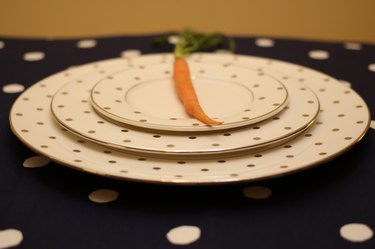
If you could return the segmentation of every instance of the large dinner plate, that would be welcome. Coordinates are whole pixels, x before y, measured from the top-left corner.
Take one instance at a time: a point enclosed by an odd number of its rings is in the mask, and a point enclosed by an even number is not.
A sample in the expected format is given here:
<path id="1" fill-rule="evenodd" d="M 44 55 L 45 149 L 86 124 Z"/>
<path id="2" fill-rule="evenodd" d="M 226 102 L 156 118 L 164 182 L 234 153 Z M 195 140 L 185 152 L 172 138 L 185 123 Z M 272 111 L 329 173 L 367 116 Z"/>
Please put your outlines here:
<path id="1" fill-rule="evenodd" d="M 293 78 L 303 80 L 304 84 L 315 92 L 320 102 L 321 111 L 316 122 L 307 130 L 299 136 L 287 143 L 262 152 L 211 159 L 173 159 L 142 157 L 112 150 L 74 135 L 63 128 L 56 122 L 50 110 L 51 96 L 59 90 L 65 83 L 77 80 L 81 75 L 101 71 L 104 77 L 107 70 L 126 62 L 122 59 L 116 59 L 97 62 L 55 74 L 35 84 L 22 93 L 15 102 L 10 113 L 10 121 L 13 132 L 19 139 L 36 152 L 46 156 L 59 163 L 80 170 L 104 176 L 127 180 L 158 183 L 177 184 L 216 184 L 232 182 L 251 181 L 279 176 L 309 168 L 331 159 L 343 153 L 353 146 L 363 137 L 369 126 L 370 118 L 368 107 L 361 97 L 354 91 L 346 87 L 330 76 L 301 66 L 280 61 L 248 56 L 224 57 L 223 61 L 232 59 L 244 66 L 257 67 L 266 73 L 272 75 L 278 75 L 289 79 Z M 154 60 L 161 60 L 156 55 Z M 210 60 L 215 59 L 210 54 Z"/>

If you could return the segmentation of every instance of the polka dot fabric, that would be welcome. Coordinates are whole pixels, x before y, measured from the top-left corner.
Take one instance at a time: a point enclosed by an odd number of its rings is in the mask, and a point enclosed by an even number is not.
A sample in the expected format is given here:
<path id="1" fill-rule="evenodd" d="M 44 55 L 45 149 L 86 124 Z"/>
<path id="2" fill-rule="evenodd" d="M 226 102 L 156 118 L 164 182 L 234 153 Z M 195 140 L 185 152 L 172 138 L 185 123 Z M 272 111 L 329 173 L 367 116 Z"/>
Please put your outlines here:
<path id="1" fill-rule="evenodd" d="M 77 47 L 80 48 L 84 49 L 88 48 L 92 48 L 96 46 L 97 44 L 96 40 L 92 39 L 88 39 L 84 40 L 81 40 L 77 42 Z"/>
<path id="2" fill-rule="evenodd" d="M 314 169 L 272 180 L 266 180 L 253 184 L 246 183 L 218 186 L 189 186 L 182 187 L 124 182 L 75 171 L 57 164 L 46 157 L 36 154 L 25 146 L 12 134 L 7 115 L 17 97 L 39 80 L 56 72 L 67 69 L 61 77 L 74 77 L 76 67 L 85 63 L 116 57 L 121 58 L 127 63 L 143 54 L 170 52 L 169 48 L 157 49 L 150 45 L 153 36 L 130 36 L 111 38 L 90 38 L 71 40 L 25 40 L 0 37 L 0 64 L 4 73 L 0 74 L 1 94 L 0 136 L 1 142 L 0 193 L 1 197 L 0 214 L 0 248 L 212 248 L 328 248 L 375 248 L 373 234 L 375 226 L 374 193 L 375 168 L 373 167 L 375 143 L 374 116 L 375 46 L 357 42 L 330 43 L 279 39 L 260 37 L 236 37 L 237 53 L 283 60 L 322 71 L 338 79 L 346 87 L 359 93 L 370 107 L 371 115 L 370 129 L 361 142 L 348 152 Z M 46 113 L 50 109 L 40 106 L 35 106 L 36 113 Z M 153 165 L 155 174 L 162 174 L 164 166 Z M 45 88 L 43 97 L 51 99 L 54 93 Z M 47 140 L 58 142 L 60 137 L 49 135 Z M 116 153 L 103 147 L 102 154 Z M 35 120 L 36 127 L 43 127 L 42 121 Z M 230 160 L 220 166 L 230 169 Z M 248 169 L 256 167 L 255 163 L 248 162 Z M 82 154 L 75 148 L 69 148 L 73 153 Z M 83 139 L 78 139 L 79 144 L 90 143 Z M 45 136 L 41 128 L 39 136 Z M 180 163 L 182 169 L 186 164 Z M 305 139 L 316 139 L 312 136 Z"/>
<path id="3" fill-rule="evenodd" d="M 175 227 L 168 232 L 166 236 L 169 242 L 176 245 L 187 245 L 192 243 L 199 239 L 201 232 L 200 228 L 195 226 L 188 226 L 184 225 L 184 226 Z"/>
<path id="4" fill-rule="evenodd" d="M 89 194 L 89 198 L 92 202 L 99 203 L 106 203 L 114 201 L 118 198 L 118 194 L 116 191 L 108 189 L 100 189 L 94 191 Z"/>
<path id="5" fill-rule="evenodd" d="M 0 230 L 0 248 L 8 248 L 17 246 L 22 242 L 23 238 L 22 232 L 16 229 L 6 229 L 4 230 Z"/>

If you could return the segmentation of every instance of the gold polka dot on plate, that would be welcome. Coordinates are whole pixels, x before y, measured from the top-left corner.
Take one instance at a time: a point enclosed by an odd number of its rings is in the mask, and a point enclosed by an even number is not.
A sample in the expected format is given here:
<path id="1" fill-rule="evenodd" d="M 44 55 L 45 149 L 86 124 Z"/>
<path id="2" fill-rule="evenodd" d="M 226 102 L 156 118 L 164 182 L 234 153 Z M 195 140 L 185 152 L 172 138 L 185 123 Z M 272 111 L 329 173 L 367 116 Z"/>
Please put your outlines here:
<path id="1" fill-rule="evenodd" d="M 195 226 L 183 225 L 184 226 L 179 226 L 171 229 L 166 235 L 167 238 L 170 243 L 177 245 L 187 245 L 192 243 L 196 241 L 200 238 L 201 234 L 201 231 L 199 227 Z"/>
<path id="2" fill-rule="evenodd" d="M 26 61 L 38 61 L 44 59 L 45 55 L 44 52 L 38 51 L 31 51 L 33 52 L 28 52 L 23 55 L 23 59 Z"/>
<path id="3" fill-rule="evenodd" d="M 23 162 L 23 166 L 26 168 L 36 168 L 46 166 L 50 161 L 50 159 L 46 157 L 42 156 L 34 156 L 27 159 Z"/>
<path id="4" fill-rule="evenodd" d="M 5 93 L 18 93 L 24 91 L 25 87 L 23 85 L 16 83 L 11 83 L 13 84 L 8 84 L 4 86 L 3 85 L 2 91 Z"/>
<path id="5" fill-rule="evenodd" d="M 340 229 L 340 234 L 343 238 L 352 242 L 363 242 L 372 238 L 373 237 L 373 233 L 372 229 L 365 224 L 357 223 L 352 223 L 344 225 Z"/>
<path id="6" fill-rule="evenodd" d="M 88 198 L 92 201 L 96 203 L 106 203 L 114 201 L 118 198 L 118 192 L 113 190 L 107 189 L 100 189 L 94 191 L 89 194 Z"/>
<path id="7" fill-rule="evenodd" d="M 245 196 L 246 197 L 252 199 L 265 199 L 271 196 L 272 192 L 272 190 L 266 187 L 260 186 L 248 186 L 243 189 L 243 193 Z"/>
<path id="8" fill-rule="evenodd" d="M 16 229 L 7 229 L 5 230 L 0 230 L 0 248 L 8 248 L 12 247 L 17 246 L 22 242 L 23 238 L 23 236 L 22 232 Z"/>

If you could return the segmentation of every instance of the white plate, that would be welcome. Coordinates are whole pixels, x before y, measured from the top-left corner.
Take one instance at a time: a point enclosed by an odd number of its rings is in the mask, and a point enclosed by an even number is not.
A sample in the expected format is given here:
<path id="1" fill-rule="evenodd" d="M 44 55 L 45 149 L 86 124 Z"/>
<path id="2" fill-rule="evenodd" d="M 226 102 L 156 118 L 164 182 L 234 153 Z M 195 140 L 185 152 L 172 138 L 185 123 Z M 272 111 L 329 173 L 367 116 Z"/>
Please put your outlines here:
<path id="1" fill-rule="evenodd" d="M 360 140 L 368 129 L 370 121 L 369 111 L 366 104 L 360 96 L 334 79 L 324 74 L 296 65 L 284 62 L 254 57 L 244 57 L 238 57 L 246 65 L 245 59 L 253 65 L 259 65 L 264 71 L 281 72 L 285 77 L 303 79 L 305 84 L 315 91 L 320 101 L 322 110 L 316 123 L 302 135 L 285 145 L 279 146 L 261 153 L 253 153 L 236 157 L 204 160 L 172 160 L 141 157 L 115 151 L 82 139 L 62 129 L 54 120 L 49 110 L 51 101 L 50 96 L 67 82 L 75 79 L 82 71 L 86 72 L 94 66 L 91 64 L 66 72 L 59 73 L 39 82 L 23 92 L 15 102 L 10 113 L 10 120 L 13 132 L 27 145 L 33 150 L 67 166 L 95 174 L 121 179 L 157 183 L 180 184 L 217 184 L 228 182 L 253 181 L 287 174 L 308 168 L 331 159 L 346 151 Z M 114 64 L 125 63 L 120 58 L 115 60 L 95 63 L 100 68 L 105 68 L 108 63 Z"/>
<path id="2" fill-rule="evenodd" d="M 128 69 L 114 73 L 99 81 L 93 88 L 91 94 L 91 101 L 96 111 L 108 119 L 117 121 L 123 124 L 158 130 L 191 132 L 221 130 L 244 126 L 262 121 L 280 112 L 287 104 L 288 94 L 286 89 L 280 81 L 263 73 L 248 70 L 241 67 L 233 66 L 224 71 L 221 65 L 209 63 L 199 63 L 189 60 L 189 65 L 194 85 L 201 105 L 206 114 L 214 119 L 221 121 L 223 125 L 209 126 L 187 115 L 176 93 L 172 76 L 173 68 L 173 62 L 153 64 L 148 63 L 147 56 L 142 59 L 142 66 Z"/>
<path id="3" fill-rule="evenodd" d="M 319 102 L 315 94 L 300 82 L 291 80 L 286 86 L 287 90 L 290 94 L 289 101 L 289 106 L 275 117 L 253 125 L 227 131 L 219 131 L 212 133 L 198 133 L 194 134 L 184 133 L 163 133 L 153 130 L 140 130 L 133 127 L 124 128 L 103 119 L 95 113 L 89 102 L 89 91 L 97 81 L 103 78 L 102 74 L 98 71 L 80 77 L 76 80 L 65 85 L 55 94 L 51 104 L 52 111 L 57 121 L 64 127 L 75 134 L 115 149 L 119 149 L 131 152 L 145 153 L 158 155 L 191 156 L 220 156 L 225 153 L 230 153 L 254 149 L 260 149 L 285 142 L 309 127 L 318 115 L 319 109 Z M 147 61 L 147 57 L 154 58 L 154 56 L 143 56 L 142 65 Z M 124 67 L 111 69 L 112 71 L 125 70 Z M 245 69 L 248 75 L 256 71 Z M 213 63 L 205 63 L 206 69 Z M 134 64 L 139 64 L 139 61 L 134 61 Z"/>

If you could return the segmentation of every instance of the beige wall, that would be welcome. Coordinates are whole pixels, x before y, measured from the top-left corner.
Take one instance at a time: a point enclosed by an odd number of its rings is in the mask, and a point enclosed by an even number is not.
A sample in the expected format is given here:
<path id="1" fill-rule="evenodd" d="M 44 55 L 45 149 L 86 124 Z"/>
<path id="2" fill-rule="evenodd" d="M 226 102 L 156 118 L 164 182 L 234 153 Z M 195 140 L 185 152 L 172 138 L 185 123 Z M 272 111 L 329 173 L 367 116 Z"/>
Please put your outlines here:
<path id="1" fill-rule="evenodd" d="M 0 0 L 0 35 L 30 37 L 66 37 L 99 36 L 130 34 L 141 34 L 177 30 L 185 27 L 189 27 L 204 31 L 221 31 L 229 34 L 246 35 L 274 36 L 349 41 L 361 41 L 375 43 L 375 0 L 218 0 L 214 1 L 204 0 L 105 0 L 98 1 L 93 0 Z"/>

